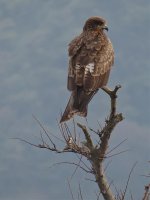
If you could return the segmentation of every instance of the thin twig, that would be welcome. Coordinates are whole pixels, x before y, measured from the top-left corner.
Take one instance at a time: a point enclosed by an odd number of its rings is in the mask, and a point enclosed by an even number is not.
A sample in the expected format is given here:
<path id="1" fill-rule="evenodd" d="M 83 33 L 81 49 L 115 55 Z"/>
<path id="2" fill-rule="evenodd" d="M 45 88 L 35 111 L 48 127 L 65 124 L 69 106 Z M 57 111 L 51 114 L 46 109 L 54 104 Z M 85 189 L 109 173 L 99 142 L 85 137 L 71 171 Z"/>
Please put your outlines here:
<path id="1" fill-rule="evenodd" d="M 100 191 L 97 195 L 97 200 L 99 200 L 101 192 Z"/>
<path id="2" fill-rule="evenodd" d="M 117 145 L 107 152 L 107 155 L 116 149 L 128 139 L 125 139 Z"/>
<path id="3" fill-rule="evenodd" d="M 60 127 L 60 131 L 62 135 L 62 136 L 64 139 L 67 145 L 68 137 L 69 136 L 66 136 L 64 128 L 64 126 L 62 124 L 58 127 Z"/>
<path id="4" fill-rule="evenodd" d="M 69 138 L 71 137 L 74 144 L 76 144 L 76 140 L 70 130 L 67 124 L 65 123 L 64 122 L 64 126 L 67 134 Z"/>
<path id="5" fill-rule="evenodd" d="M 106 172 L 107 168 L 108 168 L 112 161 L 111 159 L 107 164 L 104 169 L 104 172 Z"/>
<path id="6" fill-rule="evenodd" d="M 95 131 L 95 130 L 89 127 L 89 130 L 97 135 L 99 135 L 99 131 Z"/>
<path id="7" fill-rule="evenodd" d="M 72 198 L 72 200 L 75 200 L 74 196 L 73 195 L 73 194 L 69 180 L 67 179 L 68 184 L 70 193 Z"/>
<path id="8" fill-rule="evenodd" d="M 44 144 L 45 143 L 43 137 L 41 130 L 40 133 L 42 144 Z"/>
<path id="9" fill-rule="evenodd" d="M 92 179 L 86 178 L 85 179 L 86 181 L 90 181 L 96 183 L 96 181 Z"/>
<path id="10" fill-rule="evenodd" d="M 90 167 L 82 160 L 81 159 L 81 163 L 90 171 L 92 171 Z M 76 155 L 78 159 L 80 159 L 78 154 L 74 154 Z"/>
<path id="11" fill-rule="evenodd" d="M 125 189 L 123 193 L 122 200 L 126 199 L 125 198 L 125 197 L 129 183 L 131 176 L 132 173 L 134 169 L 137 164 L 137 162 L 135 162 L 132 167 L 128 177 Z"/>
<path id="12" fill-rule="evenodd" d="M 58 153 L 70 153 L 70 152 L 74 153 L 76 152 L 71 149 L 63 150 L 59 150 L 56 148 L 51 148 L 48 144 L 44 142 L 44 144 L 35 144 L 28 141 L 24 139 L 18 138 L 11 138 L 9 139 L 14 139 L 19 140 L 30 145 L 38 148 L 45 149 Z"/>
<path id="13" fill-rule="evenodd" d="M 130 193 L 131 200 L 134 200 L 133 197 L 131 190 Z"/>
<path id="14" fill-rule="evenodd" d="M 80 163 L 82 159 L 82 154 L 79 160 L 78 165 L 76 166 L 74 171 L 72 175 L 71 176 L 70 181 L 72 179 L 75 174 L 77 170 L 80 165 Z"/>
<path id="15" fill-rule="evenodd" d="M 92 171 L 87 170 L 83 167 L 77 163 L 71 162 L 69 162 L 65 161 L 67 162 L 64 161 L 62 162 L 55 163 L 51 166 L 50 167 L 50 168 L 56 165 L 65 164 L 73 165 L 77 166 L 81 169 L 87 173 L 93 174 L 92 173 Z"/>
<path id="16" fill-rule="evenodd" d="M 45 134 L 48 138 L 51 143 L 56 150 L 56 148 L 55 143 L 54 143 L 47 132 L 44 127 L 38 119 L 33 115 L 32 115 L 35 120 L 39 125 L 41 127 Z"/>
<path id="17" fill-rule="evenodd" d="M 114 156 L 119 155 L 128 151 L 130 151 L 130 149 L 126 149 L 126 150 L 121 151 L 117 153 L 113 154 L 109 156 L 104 157 L 106 158 L 109 158 Z"/>
<path id="18" fill-rule="evenodd" d="M 80 182 L 79 184 L 79 192 L 81 199 L 82 200 L 83 200 L 83 198 L 81 189 Z"/>
<path id="19" fill-rule="evenodd" d="M 74 134 L 74 139 L 76 143 L 77 138 L 76 131 L 76 126 L 74 118 L 73 119 L 73 126 L 74 132 L 73 130 Z"/>
<path id="20" fill-rule="evenodd" d="M 24 139 L 22 139 L 17 137 L 15 138 L 9 138 L 12 139 L 19 140 L 28 144 L 32 146 L 40 148 L 39 145 L 34 144 Z M 42 146 L 41 144 L 40 146 Z"/>
<path id="21" fill-rule="evenodd" d="M 93 144 L 91 139 L 90 134 L 89 134 L 87 129 L 86 126 L 83 125 L 79 123 L 77 123 L 78 127 L 82 129 L 83 133 L 84 133 L 87 144 L 87 148 L 88 146 L 91 150 L 93 148 Z"/>

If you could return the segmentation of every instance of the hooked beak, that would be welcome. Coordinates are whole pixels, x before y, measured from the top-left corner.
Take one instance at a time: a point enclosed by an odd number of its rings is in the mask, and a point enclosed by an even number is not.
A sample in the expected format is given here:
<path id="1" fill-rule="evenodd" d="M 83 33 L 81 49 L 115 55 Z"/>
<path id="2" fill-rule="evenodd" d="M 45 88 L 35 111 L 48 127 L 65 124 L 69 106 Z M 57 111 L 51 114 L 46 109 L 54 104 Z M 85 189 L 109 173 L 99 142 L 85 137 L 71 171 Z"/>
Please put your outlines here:
<path id="1" fill-rule="evenodd" d="M 106 24 L 105 26 L 104 24 L 103 29 L 108 31 L 109 30 Z"/>

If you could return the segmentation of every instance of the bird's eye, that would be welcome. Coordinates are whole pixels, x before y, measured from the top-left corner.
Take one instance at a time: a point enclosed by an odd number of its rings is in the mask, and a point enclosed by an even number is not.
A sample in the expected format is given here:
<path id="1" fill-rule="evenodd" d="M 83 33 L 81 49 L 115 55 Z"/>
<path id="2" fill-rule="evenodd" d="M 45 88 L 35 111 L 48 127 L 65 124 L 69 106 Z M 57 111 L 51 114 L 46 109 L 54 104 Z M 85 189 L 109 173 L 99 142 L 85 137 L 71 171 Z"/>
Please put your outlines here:
<path id="1" fill-rule="evenodd" d="M 94 23 L 93 26 L 93 28 L 97 28 L 99 25 L 99 23 Z"/>

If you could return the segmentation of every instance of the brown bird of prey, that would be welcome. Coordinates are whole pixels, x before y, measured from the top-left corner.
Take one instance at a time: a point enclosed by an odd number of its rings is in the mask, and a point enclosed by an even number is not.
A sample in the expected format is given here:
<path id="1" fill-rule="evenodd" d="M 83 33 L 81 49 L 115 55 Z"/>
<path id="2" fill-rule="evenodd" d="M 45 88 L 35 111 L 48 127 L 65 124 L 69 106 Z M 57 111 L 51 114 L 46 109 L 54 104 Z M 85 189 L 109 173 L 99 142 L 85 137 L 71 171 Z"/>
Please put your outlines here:
<path id="1" fill-rule="evenodd" d="M 108 28 L 104 19 L 100 17 L 91 17 L 86 21 L 81 34 L 71 41 L 68 48 L 69 56 L 68 82 L 67 84 L 68 90 L 72 92 L 69 101 L 65 110 L 61 118 L 60 123 L 68 120 L 76 114 L 83 117 L 87 117 L 87 110 L 88 104 L 96 93 L 101 88 L 107 84 L 111 67 L 114 62 L 114 52 L 112 44 L 105 32 Z"/>

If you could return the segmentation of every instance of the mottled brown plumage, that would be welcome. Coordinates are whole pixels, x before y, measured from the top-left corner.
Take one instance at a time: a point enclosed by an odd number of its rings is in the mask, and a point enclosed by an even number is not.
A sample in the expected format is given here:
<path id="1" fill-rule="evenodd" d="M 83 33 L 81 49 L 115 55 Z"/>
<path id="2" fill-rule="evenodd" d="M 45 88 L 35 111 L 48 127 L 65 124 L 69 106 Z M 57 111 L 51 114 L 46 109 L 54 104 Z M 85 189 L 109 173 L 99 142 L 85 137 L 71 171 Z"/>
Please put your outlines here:
<path id="1" fill-rule="evenodd" d="M 99 17 L 90 17 L 86 22 L 83 28 L 83 32 L 78 36 L 74 39 L 73 39 L 69 45 L 69 49 L 68 49 L 70 60 L 69 58 L 68 81 L 67 87 L 72 93 L 66 108 L 60 122 L 63 122 L 70 119 L 75 113 L 81 116 L 86 117 L 87 113 L 87 108 L 88 104 L 92 98 L 96 93 L 98 89 L 106 85 L 108 80 L 111 67 L 114 62 L 114 51 L 111 43 L 104 31 L 104 29 L 108 29 L 106 25 L 106 21 Z"/>

